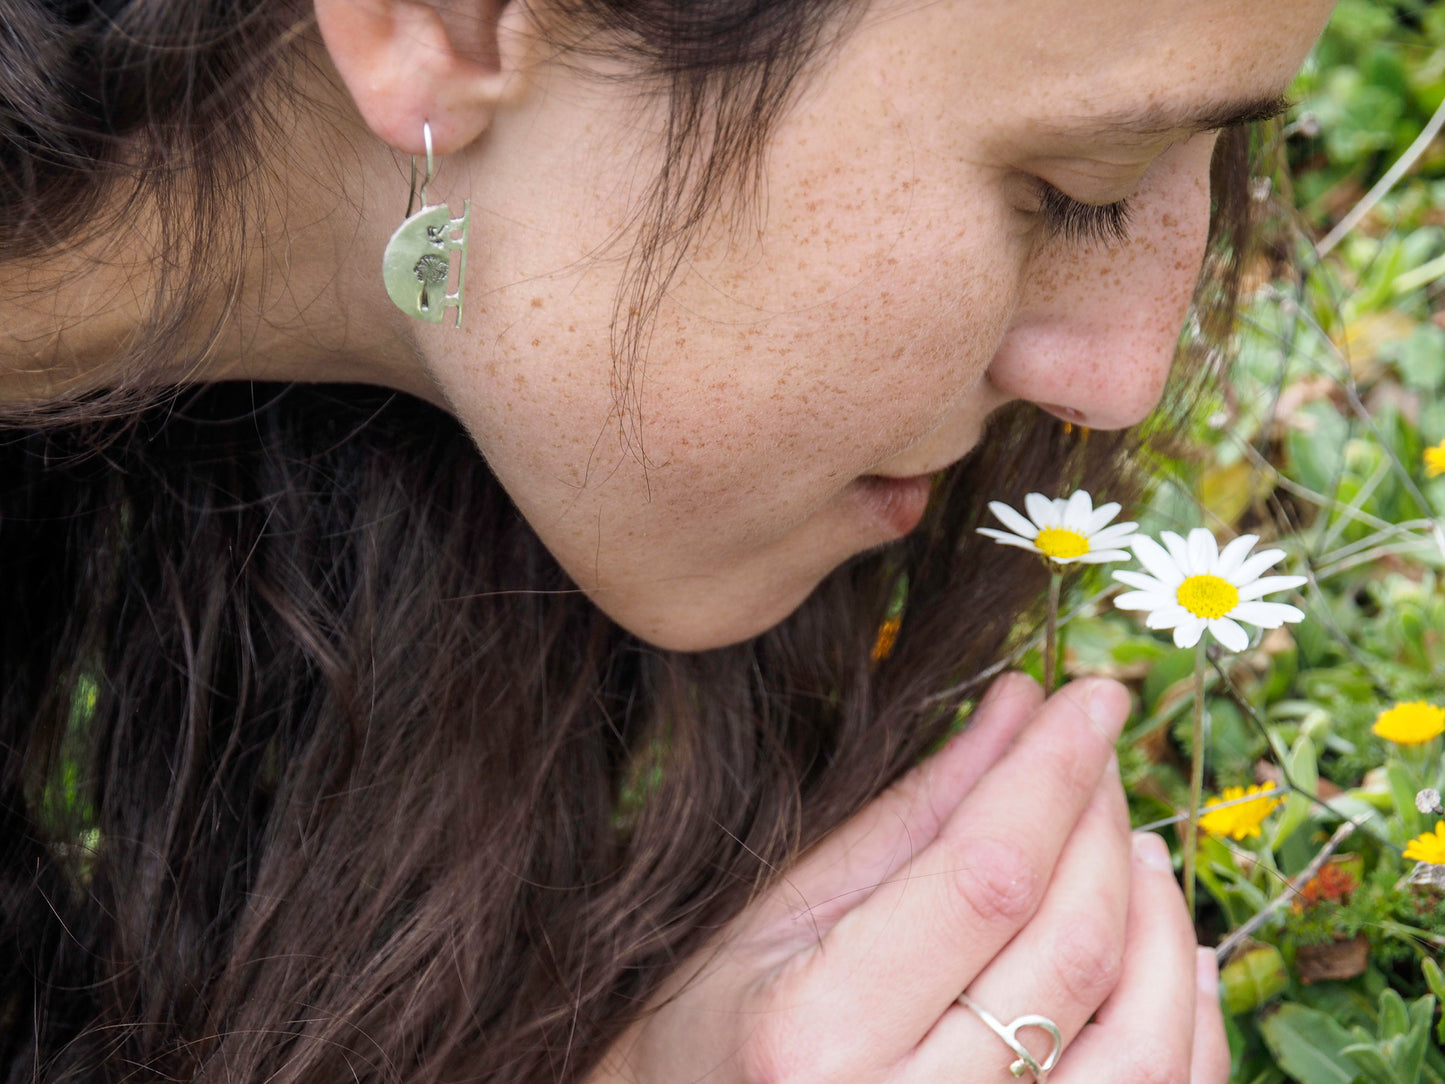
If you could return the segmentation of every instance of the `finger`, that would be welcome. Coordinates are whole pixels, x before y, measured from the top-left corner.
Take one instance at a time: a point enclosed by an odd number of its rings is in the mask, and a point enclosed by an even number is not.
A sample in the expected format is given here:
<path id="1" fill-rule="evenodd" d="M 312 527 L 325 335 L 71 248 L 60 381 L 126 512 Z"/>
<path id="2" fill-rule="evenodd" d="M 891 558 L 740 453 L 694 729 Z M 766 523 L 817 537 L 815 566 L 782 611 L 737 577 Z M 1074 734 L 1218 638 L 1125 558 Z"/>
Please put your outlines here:
<path id="1" fill-rule="evenodd" d="M 810 958 L 801 960 L 767 993 L 771 1007 L 791 1012 L 795 1026 L 838 1036 L 833 1056 L 852 1066 L 894 1066 L 910 1053 L 969 983 L 1031 917 L 1039 904 L 1065 842 L 1091 798 L 1127 714 L 1128 692 L 1112 680 L 1092 679 L 1071 684 L 1049 699 L 996 765 L 981 778 L 919 856 L 840 919 Z M 872 997 L 857 997 L 860 988 L 876 992 Z"/>
<path id="2" fill-rule="evenodd" d="M 795 866 L 776 890 L 777 900 L 810 938 L 821 937 L 837 920 L 935 838 L 940 826 L 988 768 L 997 761 L 1044 699 L 1036 681 L 1022 673 L 1006 673 L 997 679 L 971 715 L 967 728 L 824 840 Z M 777 922 L 777 913 L 771 910 L 761 921 Z"/>
<path id="3" fill-rule="evenodd" d="M 1089 806 L 1068 841 L 1038 913 L 968 987 L 969 998 L 1005 1024 L 1025 1015 L 1044 1014 L 1060 1028 L 1065 1045 L 1079 1032 L 1116 985 L 1121 973 L 1129 898 L 1131 844 L 1126 801 L 1116 768 L 1105 773 Z M 912 1057 L 902 1079 L 923 1082 L 956 1078 L 961 1051 L 979 1051 L 977 1081 L 1011 1081 L 1009 1050 L 974 1012 L 961 1006 L 948 1009 Z M 1053 1044 L 1042 1030 L 1026 1029 L 1018 1037 L 1042 1064 Z"/>
<path id="4" fill-rule="evenodd" d="M 1192 1062 L 1197 1008 L 1196 945 L 1192 923 L 1173 873 L 1167 848 L 1159 836 L 1139 832 L 1134 838 L 1130 902 L 1123 974 L 1118 985 L 1096 1014 L 1095 1022 L 1085 1027 L 1067 1050 L 1050 1080 L 1055 1084 L 1095 1084 L 1100 1080 L 1188 1080 Z"/>
<path id="5" fill-rule="evenodd" d="M 1219 995 L 1219 973 L 1217 960 L 1214 950 L 1200 947 L 1196 952 L 1196 980 L 1197 994 L 1193 1052 L 1190 1080 L 1191 1084 L 1227 1084 L 1230 1075 L 1232 1062 Z"/>

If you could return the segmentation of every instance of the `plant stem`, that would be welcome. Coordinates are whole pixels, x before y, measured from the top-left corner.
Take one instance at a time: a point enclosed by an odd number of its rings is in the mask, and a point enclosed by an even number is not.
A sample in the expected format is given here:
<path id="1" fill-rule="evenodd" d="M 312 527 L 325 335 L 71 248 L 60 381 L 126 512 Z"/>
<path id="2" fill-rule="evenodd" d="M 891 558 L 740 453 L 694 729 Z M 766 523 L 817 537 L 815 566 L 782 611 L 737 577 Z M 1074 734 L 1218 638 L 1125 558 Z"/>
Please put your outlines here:
<path id="1" fill-rule="evenodd" d="M 1339 826 L 1325 845 L 1314 857 L 1302 872 L 1289 879 L 1280 893 L 1263 908 L 1237 929 L 1230 933 L 1216 948 L 1216 956 L 1222 964 L 1243 941 L 1259 928 L 1275 913 L 1298 898 L 1305 885 L 1315 877 L 1328 859 L 1355 830 L 1364 818 L 1359 821 L 1348 820 Z"/>
<path id="2" fill-rule="evenodd" d="M 1197 646 L 1194 673 L 1193 733 L 1192 740 L 1188 819 L 1186 819 L 1182 852 L 1183 884 L 1187 906 L 1192 919 L 1196 916 L 1196 877 L 1198 822 L 1202 796 L 1204 751 L 1207 744 L 1206 719 L 1204 708 L 1204 673 L 1206 662 L 1206 637 L 1202 636 Z"/>
<path id="3" fill-rule="evenodd" d="M 1062 573 L 1058 566 L 1051 566 L 1050 572 L 1051 576 L 1049 590 L 1045 630 L 1044 667 L 1044 692 L 1046 696 L 1053 693 L 1056 682 L 1057 660 L 1057 629 Z"/>

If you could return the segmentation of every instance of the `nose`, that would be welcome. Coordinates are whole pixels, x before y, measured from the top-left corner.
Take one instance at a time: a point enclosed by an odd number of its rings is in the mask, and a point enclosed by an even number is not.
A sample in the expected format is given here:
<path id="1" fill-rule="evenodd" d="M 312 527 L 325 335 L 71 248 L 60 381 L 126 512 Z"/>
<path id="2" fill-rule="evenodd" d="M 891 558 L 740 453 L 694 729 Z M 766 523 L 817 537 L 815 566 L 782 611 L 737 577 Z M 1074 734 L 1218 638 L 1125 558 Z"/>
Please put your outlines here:
<path id="1" fill-rule="evenodd" d="M 1131 200 L 1130 234 L 1124 242 L 1067 247 L 1071 242 L 1056 238 L 1036 254 L 1021 286 L 1019 307 L 988 369 L 991 382 L 1008 396 L 1028 400 L 1064 419 L 1097 429 L 1123 428 L 1140 422 L 1157 403 L 1166 382 L 1203 259 L 1209 219 L 1209 162 L 1213 139 L 1198 137 L 1174 147 L 1154 162 Z"/>

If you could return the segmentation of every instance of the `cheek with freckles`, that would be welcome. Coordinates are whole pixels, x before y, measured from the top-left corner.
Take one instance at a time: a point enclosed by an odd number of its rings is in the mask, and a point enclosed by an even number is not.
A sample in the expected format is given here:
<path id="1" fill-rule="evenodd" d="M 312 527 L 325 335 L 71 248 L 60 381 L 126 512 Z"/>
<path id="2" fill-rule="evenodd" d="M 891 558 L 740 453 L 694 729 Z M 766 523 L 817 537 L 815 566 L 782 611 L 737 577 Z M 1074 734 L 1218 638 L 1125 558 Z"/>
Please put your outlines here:
<path id="1" fill-rule="evenodd" d="M 791 218 L 807 229 L 779 229 L 751 251 L 704 251 L 666 298 L 645 363 L 641 411 L 648 445 L 661 461 L 690 465 L 720 478 L 764 470 L 772 491 L 804 504 L 828 499 L 832 492 L 927 440 L 960 443 L 937 433 L 974 402 L 981 417 L 998 404 L 978 395 L 981 380 L 1012 311 L 1015 271 L 999 254 L 1008 252 L 1000 228 L 985 219 L 892 205 L 860 233 L 819 232 L 817 215 Z M 943 457 L 946 463 L 967 449 L 959 447 Z"/>
<path id="2" fill-rule="evenodd" d="M 795 503 L 800 513 L 930 436 L 972 398 L 991 355 L 997 319 L 979 318 L 1002 308 L 981 289 L 965 290 L 901 265 L 874 276 L 868 289 L 852 287 L 830 300 L 772 314 L 740 328 L 670 312 L 646 362 L 641 416 L 649 454 L 660 464 L 698 473 L 694 485 L 714 478 L 724 489 L 707 498 L 724 506 L 757 500 L 748 483 L 766 482 L 769 492 Z"/>

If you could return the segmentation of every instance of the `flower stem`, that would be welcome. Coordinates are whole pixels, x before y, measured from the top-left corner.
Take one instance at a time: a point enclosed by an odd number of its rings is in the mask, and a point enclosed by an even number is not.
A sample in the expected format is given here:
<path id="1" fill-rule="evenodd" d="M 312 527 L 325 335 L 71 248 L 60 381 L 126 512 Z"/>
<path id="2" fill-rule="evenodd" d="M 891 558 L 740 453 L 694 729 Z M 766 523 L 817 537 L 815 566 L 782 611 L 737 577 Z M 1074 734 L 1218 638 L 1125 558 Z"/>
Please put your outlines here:
<path id="1" fill-rule="evenodd" d="M 1188 818 L 1185 823 L 1182 857 L 1184 894 L 1191 919 L 1196 915 L 1196 873 L 1199 812 L 1202 798 L 1204 753 L 1208 740 L 1204 707 L 1204 673 L 1206 662 L 1206 637 L 1201 637 L 1196 649 L 1194 673 L 1193 730 L 1191 756 Z"/>
<path id="2" fill-rule="evenodd" d="M 1054 691 L 1056 683 L 1057 659 L 1057 629 L 1062 573 L 1055 565 L 1050 567 L 1050 581 L 1045 629 L 1044 668 L 1044 692 L 1047 697 Z"/>

